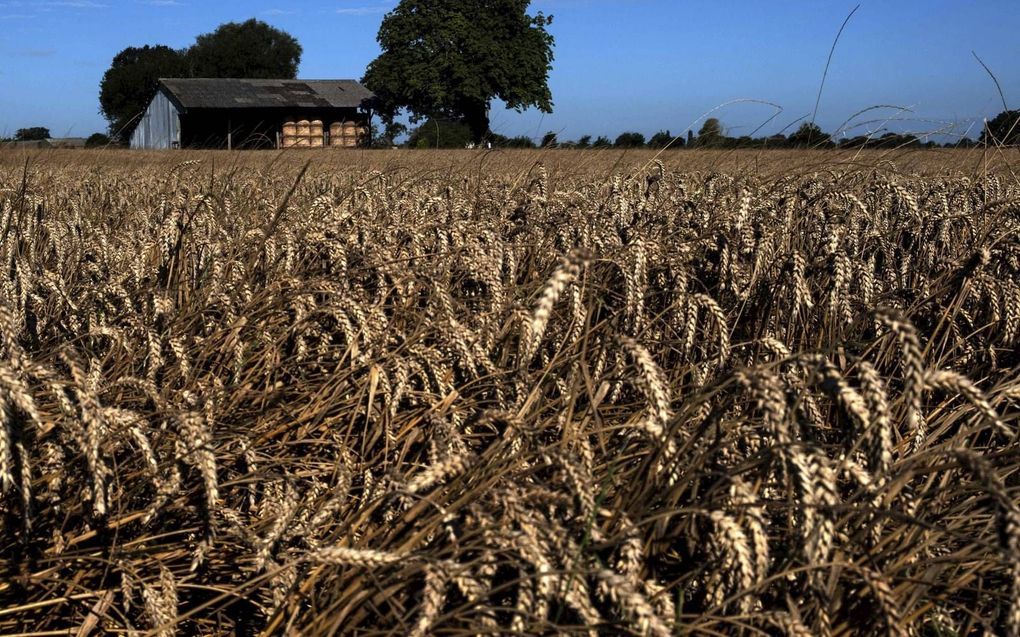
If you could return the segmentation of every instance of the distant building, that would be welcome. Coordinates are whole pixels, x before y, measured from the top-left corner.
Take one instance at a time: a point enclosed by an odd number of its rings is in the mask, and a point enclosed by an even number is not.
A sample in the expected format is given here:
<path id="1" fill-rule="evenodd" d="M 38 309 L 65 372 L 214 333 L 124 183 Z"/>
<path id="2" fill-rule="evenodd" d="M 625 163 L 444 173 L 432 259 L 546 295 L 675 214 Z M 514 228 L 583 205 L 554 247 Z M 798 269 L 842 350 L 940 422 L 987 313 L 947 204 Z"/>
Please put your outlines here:
<path id="1" fill-rule="evenodd" d="M 12 141 L 0 142 L 0 147 L 7 148 L 62 149 L 75 149 L 84 148 L 86 144 L 86 138 L 50 138 L 42 140 Z"/>
<path id="2" fill-rule="evenodd" d="M 46 140 L 52 148 L 69 149 L 76 149 L 85 148 L 86 144 L 86 138 L 69 137 L 71 138 L 50 138 Z"/>
<path id="3" fill-rule="evenodd" d="M 132 134 L 129 146 L 134 149 L 209 148 L 352 147 L 368 144 L 374 95 L 355 80 L 198 79 L 161 79 L 156 93 Z"/>

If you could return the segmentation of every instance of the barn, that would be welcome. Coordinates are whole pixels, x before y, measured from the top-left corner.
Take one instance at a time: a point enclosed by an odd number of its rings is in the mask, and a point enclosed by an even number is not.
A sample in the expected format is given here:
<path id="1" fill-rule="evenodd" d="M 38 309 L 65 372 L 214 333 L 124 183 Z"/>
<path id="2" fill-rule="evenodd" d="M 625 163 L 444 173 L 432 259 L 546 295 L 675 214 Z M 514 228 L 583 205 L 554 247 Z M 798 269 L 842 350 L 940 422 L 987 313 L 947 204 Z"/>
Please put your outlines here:
<path id="1" fill-rule="evenodd" d="M 131 149 L 210 148 L 230 149 L 308 147 L 356 147 L 368 144 L 374 95 L 356 80 L 312 80 L 169 78 L 160 80 L 155 94 L 131 135 Z"/>

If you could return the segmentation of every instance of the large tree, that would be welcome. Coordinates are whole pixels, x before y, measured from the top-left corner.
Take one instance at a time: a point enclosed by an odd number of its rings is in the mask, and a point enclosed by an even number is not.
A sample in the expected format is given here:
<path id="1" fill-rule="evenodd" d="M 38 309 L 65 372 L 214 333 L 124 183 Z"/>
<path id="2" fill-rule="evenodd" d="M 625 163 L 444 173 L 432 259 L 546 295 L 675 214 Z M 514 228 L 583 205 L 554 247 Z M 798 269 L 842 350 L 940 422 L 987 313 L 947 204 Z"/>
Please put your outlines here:
<path id="1" fill-rule="evenodd" d="M 553 19 L 540 13 L 528 15 L 529 0 L 402 0 L 383 20 L 377 38 L 383 52 L 367 69 L 364 82 L 381 100 L 381 116 L 391 119 L 402 109 L 408 109 L 414 121 L 429 117 L 461 119 L 469 126 L 474 140 L 479 142 L 488 132 L 490 103 L 495 98 L 502 100 L 509 109 L 521 110 L 533 106 L 546 113 L 552 112 L 552 96 L 547 82 L 553 56 L 553 38 L 546 29 Z"/>
<path id="2" fill-rule="evenodd" d="M 186 53 L 191 77 L 232 78 L 292 79 L 296 77 L 302 54 L 302 47 L 293 36 L 266 23 L 253 18 L 241 23 L 225 23 L 212 32 L 198 36 L 195 43 Z"/>
<path id="3" fill-rule="evenodd" d="M 146 47 L 128 47 L 115 56 L 110 68 L 105 73 L 100 85 L 100 112 L 109 121 L 111 136 L 124 138 L 130 135 L 140 115 L 144 111 L 156 88 L 158 79 L 162 77 L 181 77 L 188 74 L 183 52 L 161 45 Z"/>

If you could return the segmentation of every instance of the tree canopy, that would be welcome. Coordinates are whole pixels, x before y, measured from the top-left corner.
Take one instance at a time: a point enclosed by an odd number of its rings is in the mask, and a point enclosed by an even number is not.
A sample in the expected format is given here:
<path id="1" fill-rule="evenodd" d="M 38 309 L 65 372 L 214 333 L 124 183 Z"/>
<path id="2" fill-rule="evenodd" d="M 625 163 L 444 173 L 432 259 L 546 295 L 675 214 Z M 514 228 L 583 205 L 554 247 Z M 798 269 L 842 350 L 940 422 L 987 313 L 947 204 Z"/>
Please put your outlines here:
<path id="1" fill-rule="evenodd" d="M 363 82 L 381 99 L 380 115 L 391 120 L 401 109 L 407 109 L 415 122 L 427 117 L 460 118 L 470 127 L 474 141 L 480 141 L 488 133 L 490 104 L 493 99 L 501 99 L 509 109 L 521 110 L 533 106 L 546 113 L 551 112 L 553 106 L 548 77 L 553 57 L 554 39 L 546 29 L 553 19 L 540 13 L 528 15 L 529 0 L 403 0 L 383 19 L 377 38 L 383 52 L 368 67 Z"/>
<path id="2" fill-rule="evenodd" d="M 679 148 L 684 146 L 684 140 L 681 138 L 676 138 L 674 142 L 674 137 L 669 130 L 660 130 L 651 137 L 648 142 L 648 147 L 658 149 L 669 147 L 672 148 Z"/>
<path id="3" fill-rule="evenodd" d="M 37 141 L 49 139 L 51 136 L 49 129 L 44 127 L 32 127 L 28 128 L 18 129 L 15 134 L 15 141 Z"/>
<path id="4" fill-rule="evenodd" d="M 799 148 L 817 148 L 831 145 L 831 140 L 829 135 L 823 131 L 818 125 L 813 122 L 805 122 L 800 125 L 797 131 L 790 135 L 787 140 L 789 145 Z"/>
<path id="5" fill-rule="evenodd" d="M 1020 145 L 1020 110 L 1007 110 L 1000 113 L 988 122 L 980 138 L 981 143 L 1011 145 Z"/>
<path id="6" fill-rule="evenodd" d="M 638 148 L 645 145 L 645 138 L 643 134 L 636 132 L 623 132 L 616 139 L 614 145 L 620 148 Z"/>
<path id="7" fill-rule="evenodd" d="M 705 120 L 698 133 L 697 142 L 698 146 L 711 146 L 719 144 L 722 140 L 724 135 L 720 121 L 716 118 L 709 118 Z"/>
<path id="8" fill-rule="evenodd" d="M 266 23 L 253 18 L 241 23 L 228 23 L 220 25 L 215 31 L 197 37 L 195 43 L 187 52 L 186 57 L 191 77 L 236 78 L 292 79 L 296 77 L 303 50 L 301 46 L 293 36 Z"/>
<path id="9" fill-rule="evenodd" d="M 187 75 L 187 66 L 183 52 L 161 45 L 160 46 L 127 47 L 115 56 L 110 67 L 104 75 L 100 85 L 100 111 L 110 124 L 110 131 L 113 136 L 127 136 L 133 128 L 139 115 L 144 111 L 155 90 L 160 77 L 181 77 Z"/>

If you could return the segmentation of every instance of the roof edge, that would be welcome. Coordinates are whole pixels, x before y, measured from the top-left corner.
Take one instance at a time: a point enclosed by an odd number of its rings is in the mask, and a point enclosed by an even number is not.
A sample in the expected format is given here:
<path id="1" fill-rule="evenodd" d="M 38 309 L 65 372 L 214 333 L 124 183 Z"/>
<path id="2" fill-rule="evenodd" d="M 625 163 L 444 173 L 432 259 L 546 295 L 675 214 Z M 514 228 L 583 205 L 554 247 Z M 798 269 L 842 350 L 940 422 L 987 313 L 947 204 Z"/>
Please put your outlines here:
<path id="1" fill-rule="evenodd" d="M 164 82 L 164 78 L 157 79 L 157 93 L 162 92 L 165 96 L 174 106 L 180 114 L 186 114 L 188 110 L 168 86 Z M 165 78 L 169 80 L 174 78 Z"/>

